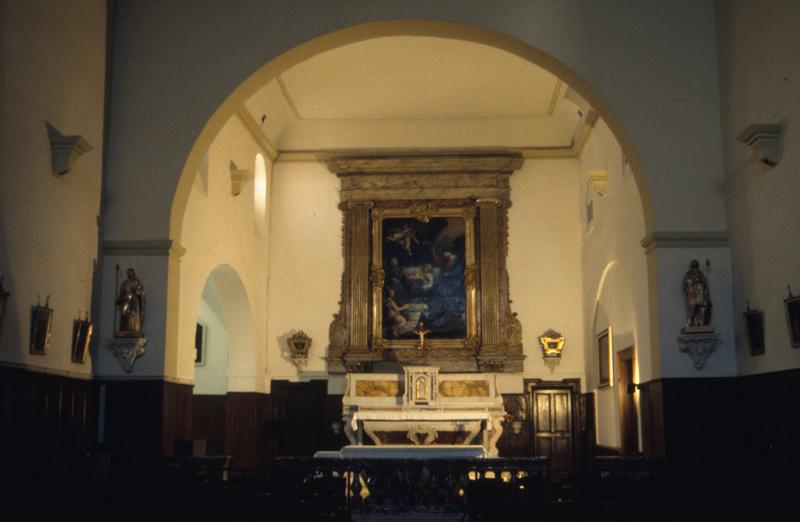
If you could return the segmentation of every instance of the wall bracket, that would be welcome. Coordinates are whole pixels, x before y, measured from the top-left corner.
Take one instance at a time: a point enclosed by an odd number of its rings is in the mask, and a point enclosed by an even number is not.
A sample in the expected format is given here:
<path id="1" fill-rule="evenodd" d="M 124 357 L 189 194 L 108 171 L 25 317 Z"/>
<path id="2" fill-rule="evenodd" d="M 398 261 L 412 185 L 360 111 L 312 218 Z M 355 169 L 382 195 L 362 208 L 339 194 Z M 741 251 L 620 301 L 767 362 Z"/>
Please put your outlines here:
<path id="1" fill-rule="evenodd" d="M 92 150 L 93 148 L 83 137 L 78 135 L 70 136 L 65 136 L 50 123 L 46 122 L 51 149 L 52 159 L 52 168 L 55 175 L 63 175 L 71 170 L 76 160 L 83 154 Z"/>
<path id="2" fill-rule="evenodd" d="M 737 140 L 750 146 L 754 151 L 757 159 L 762 162 L 771 167 L 775 166 L 779 163 L 781 155 L 782 125 L 778 124 L 750 124 L 737 138 Z"/>

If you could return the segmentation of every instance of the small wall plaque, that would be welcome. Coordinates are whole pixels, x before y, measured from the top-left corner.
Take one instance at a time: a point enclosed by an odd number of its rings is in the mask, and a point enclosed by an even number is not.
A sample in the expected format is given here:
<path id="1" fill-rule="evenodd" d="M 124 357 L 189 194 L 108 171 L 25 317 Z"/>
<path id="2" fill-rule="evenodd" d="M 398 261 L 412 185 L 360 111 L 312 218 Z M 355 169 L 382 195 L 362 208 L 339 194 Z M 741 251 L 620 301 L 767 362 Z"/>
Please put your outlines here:
<path id="1" fill-rule="evenodd" d="M 51 333 L 53 314 L 53 309 L 49 307 L 49 295 L 43 307 L 38 304 L 33 308 L 30 344 L 30 354 L 46 355 L 48 349 Z"/>
<path id="2" fill-rule="evenodd" d="M 74 321 L 73 332 L 73 338 L 71 360 L 73 363 L 84 364 L 86 359 L 93 332 L 93 323 L 88 319 L 88 312 L 85 320 L 78 319 Z"/>
<path id="3" fill-rule="evenodd" d="M 751 355 L 760 355 L 765 353 L 764 322 L 763 311 L 759 310 L 751 310 L 748 305 L 747 311 L 743 314 L 745 322 L 745 328 Z"/>
<path id="4" fill-rule="evenodd" d="M 800 296 L 793 296 L 791 292 L 791 288 L 789 288 L 789 297 L 784 300 L 789 334 L 791 346 L 795 348 L 800 348 Z"/>

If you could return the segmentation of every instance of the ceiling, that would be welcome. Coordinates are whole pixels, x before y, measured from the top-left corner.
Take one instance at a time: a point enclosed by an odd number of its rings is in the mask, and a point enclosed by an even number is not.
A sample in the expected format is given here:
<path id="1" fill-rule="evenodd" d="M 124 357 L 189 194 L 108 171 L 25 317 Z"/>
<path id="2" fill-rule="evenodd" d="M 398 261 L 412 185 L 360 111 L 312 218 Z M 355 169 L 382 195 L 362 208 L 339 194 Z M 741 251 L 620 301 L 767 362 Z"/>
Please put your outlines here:
<path id="1" fill-rule="evenodd" d="M 256 127 L 277 154 L 337 150 L 384 150 L 442 148 L 574 149 L 576 140 L 588 125 L 585 103 L 572 91 L 551 73 L 506 51 L 480 44 L 436 37 L 394 36 L 373 39 L 348 45 L 320 54 L 289 69 L 255 93 L 239 112 L 239 118 L 250 118 L 250 128 Z"/>

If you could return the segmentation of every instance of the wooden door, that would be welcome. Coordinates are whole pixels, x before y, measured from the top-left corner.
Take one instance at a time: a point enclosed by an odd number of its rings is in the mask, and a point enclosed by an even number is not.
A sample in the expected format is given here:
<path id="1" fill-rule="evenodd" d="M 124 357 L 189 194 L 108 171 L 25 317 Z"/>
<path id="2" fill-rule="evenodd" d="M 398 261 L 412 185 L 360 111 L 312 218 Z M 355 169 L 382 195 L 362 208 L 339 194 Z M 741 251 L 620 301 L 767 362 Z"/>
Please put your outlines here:
<path id="1" fill-rule="evenodd" d="M 531 396 L 533 428 L 534 456 L 541 457 L 547 457 L 550 467 L 554 469 L 567 469 L 573 467 L 573 416 L 572 407 L 573 401 L 572 390 L 567 388 L 541 388 L 537 387 L 532 389 Z"/>
<path id="2" fill-rule="evenodd" d="M 632 346 L 618 352 L 618 376 L 619 384 L 618 388 L 620 411 L 621 435 L 621 451 L 626 455 L 638 453 L 639 440 L 638 427 L 638 416 L 635 402 L 634 367 L 634 347 Z"/>
<path id="3" fill-rule="evenodd" d="M 324 429 L 325 419 L 326 381 L 317 381 L 294 383 L 283 381 L 273 381 L 272 388 L 275 421 L 273 425 L 278 432 L 276 436 L 276 456 L 283 456 L 306 457 L 323 448 L 325 433 Z"/>

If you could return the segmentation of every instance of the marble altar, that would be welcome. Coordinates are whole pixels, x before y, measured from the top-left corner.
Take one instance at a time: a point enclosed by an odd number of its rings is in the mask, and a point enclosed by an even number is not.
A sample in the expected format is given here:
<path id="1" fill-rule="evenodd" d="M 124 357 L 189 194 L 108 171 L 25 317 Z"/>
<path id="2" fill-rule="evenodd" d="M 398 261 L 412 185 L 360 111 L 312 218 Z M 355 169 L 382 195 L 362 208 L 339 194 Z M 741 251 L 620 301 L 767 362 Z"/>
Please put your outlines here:
<path id="1" fill-rule="evenodd" d="M 343 398 L 343 417 L 345 433 L 353 447 L 364 447 L 364 434 L 377 446 L 389 447 L 418 446 L 433 446 L 440 447 L 480 445 L 488 457 L 497 457 L 496 443 L 502 433 L 505 414 L 502 397 L 497 390 L 495 373 L 457 373 L 439 374 L 439 368 L 426 366 L 405 366 L 402 374 L 351 373 L 347 375 L 346 393 Z"/>

